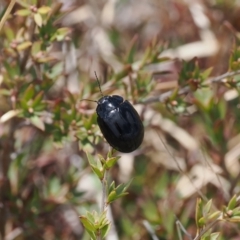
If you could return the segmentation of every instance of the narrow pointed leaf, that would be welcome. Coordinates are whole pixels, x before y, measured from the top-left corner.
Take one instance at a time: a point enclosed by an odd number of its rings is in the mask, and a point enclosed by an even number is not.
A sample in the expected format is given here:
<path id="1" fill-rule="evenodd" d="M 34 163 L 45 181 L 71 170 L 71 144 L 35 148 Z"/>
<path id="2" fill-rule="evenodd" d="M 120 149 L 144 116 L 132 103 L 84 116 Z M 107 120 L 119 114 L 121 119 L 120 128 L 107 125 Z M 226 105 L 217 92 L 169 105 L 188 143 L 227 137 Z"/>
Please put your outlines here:
<path id="1" fill-rule="evenodd" d="M 39 13 L 35 13 L 34 16 L 34 20 L 36 24 L 40 27 L 42 26 L 42 18 L 40 14 Z"/>

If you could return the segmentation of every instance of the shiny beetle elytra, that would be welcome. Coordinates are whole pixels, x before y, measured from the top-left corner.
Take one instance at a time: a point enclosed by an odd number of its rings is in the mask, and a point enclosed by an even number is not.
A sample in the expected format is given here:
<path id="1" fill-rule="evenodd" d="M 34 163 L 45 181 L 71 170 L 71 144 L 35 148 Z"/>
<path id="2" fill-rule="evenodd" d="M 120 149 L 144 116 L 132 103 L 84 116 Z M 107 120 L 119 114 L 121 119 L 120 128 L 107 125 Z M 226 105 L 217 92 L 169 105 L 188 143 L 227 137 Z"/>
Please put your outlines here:
<path id="1" fill-rule="evenodd" d="M 112 147 L 120 152 L 127 153 L 131 152 L 137 149 L 141 144 L 143 140 L 144 134 L 144 128 L 140 117 L 137 112 L 134 108 L 129 101 L 125 100 L 120 96 L 116 95 L 110 96 L 104 96 L 101 90 L 100 83 L 95 72 L 96 77 L 102 97 L 97 101 L 97 106 L 96 110 L 97 116 L 97 121 L 101 131 L 104 137 L 107 141 Z"/>

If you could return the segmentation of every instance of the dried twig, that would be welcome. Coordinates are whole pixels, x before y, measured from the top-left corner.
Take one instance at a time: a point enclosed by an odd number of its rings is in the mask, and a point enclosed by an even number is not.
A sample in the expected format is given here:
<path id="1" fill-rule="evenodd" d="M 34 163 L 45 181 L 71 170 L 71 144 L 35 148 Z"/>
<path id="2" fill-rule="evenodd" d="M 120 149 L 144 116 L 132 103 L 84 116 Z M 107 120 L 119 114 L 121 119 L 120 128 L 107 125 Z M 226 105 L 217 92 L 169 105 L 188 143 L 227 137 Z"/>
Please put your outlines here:
<path id="1" fill-rule="evenodd" d="M 11 12 L 11 11 L 13 8 L 15 4 L 16 0 L 12 0 L 9 4 L 4 15 L 3 16 L 0 22 L 0 32 L 2 28 L 6 20 L 7 20 L 8 16 Z"/>
<path id="2" fill-rule="evenodd" d="M 146 104 L 156 102 L 164 102 L 172 95 L 175 90 L 171 90 L 159 95 L 161 96 L 152 97 L 142 101 L 141 103 Z M 216 77 L 210 78 L 204 83 L 209 84 L 210 84 L 218 82 L 226 78 L 234 76 L 240 74 L 240 70 L 238 70 L 234 72 L 228 72 Z M 191 90 L 189 86 L 185 86 L 185 87 L 179 89 L 178 94 L 180 95 L 189 93 Z"/>

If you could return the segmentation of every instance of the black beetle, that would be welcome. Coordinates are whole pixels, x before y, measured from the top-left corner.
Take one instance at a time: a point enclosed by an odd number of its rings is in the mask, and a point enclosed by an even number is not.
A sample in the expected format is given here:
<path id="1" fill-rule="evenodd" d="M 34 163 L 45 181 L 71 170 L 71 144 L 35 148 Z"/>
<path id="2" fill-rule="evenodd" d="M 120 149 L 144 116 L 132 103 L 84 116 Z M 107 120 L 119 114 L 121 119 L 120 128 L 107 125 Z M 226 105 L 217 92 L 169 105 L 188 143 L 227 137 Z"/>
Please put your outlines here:
<path id="1" fill-rule="evenodd" d="M 104 96 L 101 90 L 100 83 L 95 72 L 96 77 L 102 97 L 97 102 L 97 106 L 96 110 L 97 116 L 97 121 L 101 131 L 103 135 L 109 144 L 115 149 L 119 151 L 124 153 L 128 153 L 133 151 L 137 149 L 141 144 L 143 140 L 144 134 L 144 128 L 140 117 L 137 112 L 134 108 L 129 101 L 125 100 L 120 96 L 116 95 L 110 96 Z"/>

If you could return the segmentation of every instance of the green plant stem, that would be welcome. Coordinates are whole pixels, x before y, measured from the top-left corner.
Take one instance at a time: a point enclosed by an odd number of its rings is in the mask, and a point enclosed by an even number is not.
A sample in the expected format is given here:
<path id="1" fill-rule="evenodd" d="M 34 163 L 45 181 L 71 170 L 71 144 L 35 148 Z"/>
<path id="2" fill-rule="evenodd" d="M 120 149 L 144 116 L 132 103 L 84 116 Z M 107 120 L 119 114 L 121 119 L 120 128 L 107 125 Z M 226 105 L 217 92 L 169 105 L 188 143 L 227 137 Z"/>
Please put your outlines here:
<path id="1" fill-rule="evenodd" d="M 10 13 L 15 4 L 16 0 L 11 0 L 11 1 L 7 8 L 5 13 L 2 18 L 0 22 L 0 32 L 4 24 L 8 17 L 8 16 Z"/>
<path id="2" fill-rule="evenodd" d="M 105 210 L 107 206 L 106 201 L 106 196 L 107 180 L 107 170 L 105 170 L 104 176 L 102 180 L 101 179 L 102 187 L 102 196 L 100 208 L 100 213 L 103 213 Z M 101 230 L 99 230 L 98 239 L 98 240 L 102 240 L 102 237 Z"/>
<path id="3" fill-rule="evenodd" d="M 102 194 L 101 205 L 101 209 L 100 207 L 101 212 L 104 212 L 106 205 L 106 194 L 107 180 L 106 182 L 107 176 L 107 171 L 105 171 L 104 176 L 101 182 L 102 182 Z"/>
<path id="4" fill-rule="evenodd" d="M 215 225 L 222 219 L 217 219 L 211 223 L 204 228 L 193 240 L 200 240 L 203 235 Z"/>

